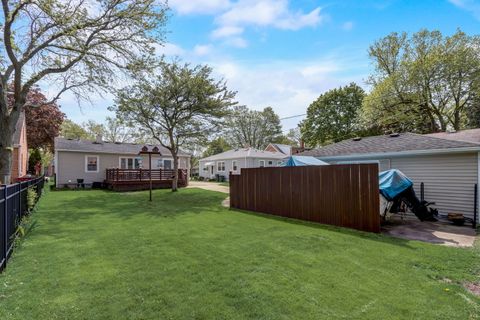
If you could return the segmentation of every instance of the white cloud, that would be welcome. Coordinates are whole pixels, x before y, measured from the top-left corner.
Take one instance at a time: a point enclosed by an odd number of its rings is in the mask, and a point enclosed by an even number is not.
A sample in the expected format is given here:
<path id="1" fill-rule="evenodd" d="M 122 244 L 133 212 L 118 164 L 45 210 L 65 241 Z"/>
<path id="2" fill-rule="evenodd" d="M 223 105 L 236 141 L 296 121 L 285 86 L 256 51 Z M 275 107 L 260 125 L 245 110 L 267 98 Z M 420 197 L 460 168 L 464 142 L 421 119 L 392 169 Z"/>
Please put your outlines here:
<path id="1" fill-rule="evenodd" d="M 474 0 L 449 0 L 449 2 L 456 6 L 473 14 L 476 19 L 480 20 L 480 3 Z"/>
<path id="2" fill-rule="evenodd" d="M 228 9 L 215 18 L 215 23 L 219 26 L 210 34 L 214 38 L 227 38 L 232 37 L 236 38 L 230 43 L 239 45 L 239 36 L 244 32 L 247 27 L 271 27 L 284 30 L 298 30 L 307 27 L 314 27 L 320 24 L 324 20 L 324 16 L 321 15 L 321 8 L 318 7 L 307 13 L 300 11 L 294 11 L 290 9 L 288 0 L 240 0 L 232 4 Z M 242 44 L 247 44 L 244 40 Z"/>
<path id="3" fill-rule="evenodd" d="M 210 54 L 212 50 L 212 46 L 210 45 L 196 45 L 193 50 L 193 53 L 198 56 L 204 56 Z"/>
<path id="4" fill-rule="evenodd" d="M 231 6 L 230 0 L 169 0 L 168 4 L 171 8 L 175 10 L 181 14 L 214 14 L 222 11 L 226 9 Z"/>
<path id="5" fill-rule="evenodd" d="M 214 30 L 212 33 L 212 37 L 215 38 L 229 37 L 232 36 L 242 34 L 244 30 L 244 28 L 235 26 L 224 26 Z"/>
<path id="6" fill-rule="evenodd" d="M 154 45 L 155 49 L 157 55 L 176 56 L 181 56 L 185 55 L 186 51 L 184 49 L 177 45 L 172 43 L 166 43 L 162 45 L 156 44 Z"/>
<path id="7" fill-rule="evenodd" d="M 346 21 L 348 22 L 343 23 L 342 28 L 344 30 L 349 31 L 353 29 L 354 25 L 355 24 L 351 21 Z"/>
<path id="8" fill-rule="evenodd" d="M 225 40 L 224 43 L 230 46 L 238 48 L 246 48 L 248 45 L 248 41 L 241 37 L 233 37 Z"/>

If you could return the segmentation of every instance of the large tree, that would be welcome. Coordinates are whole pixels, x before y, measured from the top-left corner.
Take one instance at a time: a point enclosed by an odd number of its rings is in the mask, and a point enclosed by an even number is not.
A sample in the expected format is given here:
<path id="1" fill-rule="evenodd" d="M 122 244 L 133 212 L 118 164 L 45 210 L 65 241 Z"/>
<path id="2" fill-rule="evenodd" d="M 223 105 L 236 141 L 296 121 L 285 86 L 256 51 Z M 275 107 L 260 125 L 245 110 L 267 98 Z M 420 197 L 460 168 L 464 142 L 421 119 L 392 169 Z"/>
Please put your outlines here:
<path id="1" fill-rule="evenodd" d="M 207 157 L 227 151 L 231 149 L 231 147 L 226 140 L 222 137 L 217 137 L 208 143 L 206 150 L 203 152 L 202 157 Z"/>
<path id="2" fill-rule="evenodd" d="M 352 83 L 346 86 L 327 91 L 318 97 L 307 109 L 307 116 L 301 125 L 301 134 L 307 144 L 313 146 L 340 141 L 357 135 L 360 128 L 359 114 L 365 94 L 363 89 L 354 83 Z"/>
<path id="3" fill-rule="evenodd" d="M 60 132 L 60 136 L 64 138 L 71 139 L 92 139 L 92 136 L 80 125 L 76 123 L 69 119 L 65 119 L 62 124 Z"/>
<path id="4" fill-rule="evenodd" d="M 233 147 L 251 147 L 259 149 L 263 149 L 270 143 L 278 143 L 282 141 L 282 129 L 279 117 L 271 107 L 267 107 L 261 111 L 251 110 L 244 106 L 237 106 L 231 114 L 227 118 L 226 123 L 225 136 L 229 144 Z"/>
<path id="5" fill-rule="evenodd" d="M 444 131 L 449 128 L 459 130 L 466 126 L 468 110 L 475 107 L 475 95 L 479 92 L 480 84 L 480 37 L 467 35 L 459 30 L 451 36 L 444 36 L 438 31 L 422 30 L 410 36 L 405 33 L 393 33 L 375 42 L 369 49 L 369 54 L 375 68 L 374 72 L 369 79 L 369 83 L 372 87 L 372 92 L 365 106 L 365 113 L 367 122 L 376 124 L 381 126 L 383 130 L 403 130 L 416 131 L 422 133 L 440 131 Z"/>
<path id="6" fill-rule="evenodd" d="M 134 84 L 118 91 L 115 105 L 112 109 L 117 112 L 117 116 L 147 130 L 152 137 L 169 150 L 173 159 L 174 169 L 174 177 L 172 185 L 172 191 L 177 191 L 178 179 L 178 152 L 182 146 L 191 146 L 193 142 L 204 143 L 210 134 L 218 130 L 220 122 L 234 102 L 235 92 L 230 91 L 223 80 L 215 80 L 212 76 L 212 69 L 207 66 L 183 64 L 177 61 L 171 63 L 161 62 L 154 75 L 150 77 L 146 74 L 133 74 L 135 80 Z"/>
<path id="7" fill-rule="evenodd" d="M 27 94 L 27 103 L 28 107 L 25 108 L 25 113 L 27 133 L 27 139 L 29 148 L 37 149 L 40 148 L 46 150 L 53 151 L 54 143 L 54 138 L 58 136 L 65 117 L 64 113 L 60 111 L 59 107 L 55 102 L 51 103 L 47 103 L 48 99 L 40 90 L 39 88 L 34 88 Z M 34 105 L 39 106 L 40 107 L 31 107 Z"/>
<path id="8" fill-rule="evenodd" d="M 51 89 L 58 88 L 57 92 L 48 103 L 56 101 L 63 92 L 71 89 L 78 97 L 87 96 L 86 92 L 92 88 L 109 90 L 121 71 L 131 68 L 143 66 L 147 57 L 153 53 L 153 41 L 161 41 L 164 34 L 163 30 L 156 27 L 164 25 L 166 6 L 155 0 L 105 0 L 101 1 L 81 0 L 2 0 L 3 17 L 1 21 L 2 30 L 0 64 L 0 179 L 8 183 L 10 178 L 13 139 L 16 122 L 27 104 L 27 95 L 36 84 L 47 83 Z M 11 108 L 8 102 L 8 92 L 10 88 L 13 101 Z"/>

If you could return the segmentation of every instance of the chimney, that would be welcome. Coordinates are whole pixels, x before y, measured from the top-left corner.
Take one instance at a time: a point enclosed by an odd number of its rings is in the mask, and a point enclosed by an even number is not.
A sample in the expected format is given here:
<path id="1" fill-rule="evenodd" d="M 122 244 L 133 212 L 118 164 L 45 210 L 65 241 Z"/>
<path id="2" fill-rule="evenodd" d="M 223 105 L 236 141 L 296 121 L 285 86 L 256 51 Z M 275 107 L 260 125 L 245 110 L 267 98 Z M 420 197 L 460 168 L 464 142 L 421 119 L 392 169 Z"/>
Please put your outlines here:
<path id="1" fill-rule="evenodd" d="M 96 137 L 96 141 L 94 141 L 98 144 L 102 144 L 103 143 L 103 139 L 102 134 L 97 134 Z"/>

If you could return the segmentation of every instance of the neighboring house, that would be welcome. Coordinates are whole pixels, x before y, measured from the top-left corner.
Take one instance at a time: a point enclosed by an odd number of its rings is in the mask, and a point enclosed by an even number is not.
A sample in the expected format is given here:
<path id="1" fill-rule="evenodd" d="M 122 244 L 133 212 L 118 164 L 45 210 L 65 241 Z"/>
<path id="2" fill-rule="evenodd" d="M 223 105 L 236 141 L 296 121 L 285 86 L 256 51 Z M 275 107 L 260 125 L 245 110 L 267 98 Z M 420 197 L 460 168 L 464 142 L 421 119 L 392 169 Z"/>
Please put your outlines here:
<path id="1" fill-rule="evenodd" d="M 25 114 L 22 112 L 20 115 L 16 125 L 13 141 L 12 167 L 11 174 L 11 181 L 15 182 L 17 178 L 21 177 L 27 174 L 28 166 L 28 149 L 27 138 L 26 125 Z"/>
<path id="2" fill-rule="evenodd" d="M 103 141 L 99 136 L 96 141 L 83 140 L 59 138 L 55 138 L 55 164 L 56 186 L 60 187 L 65 184 L 76 183 L 77 179 L 84 179 L 84 183 L 102 182 L 105 180 L 106 169 L 116 168 L 123 169 L 149 169 L 149 164 L 148 155 L 138 155 L 144 145 L 128 143 L 115 143 Z M 152 155 L 152 169 L 173 169 L 173 159 L 169 150 L 161 146 L 157 146 L 161 154 L 160 156 Z M 185 169 L 189 170 L 190 159 L 190 155 L 182 152 L 179 152 L 179 169 Z M 154 146 L 148 145 L 150 150 Z"/>
<path id="3" fill-rule="evenodd" d="M 288 155 L 284 153 L 258 150 L 253 148 L 241 148 L 237 149 L 231 150 L 208 157 L 199 160 L 199 176 L 208 179 L 213 179 L 218 175 L 223 176 L 228 180 L 230 172 L 234 174 L 239 174 L 242 168 L 269 167 L 276 167 L 282 165 L 284 160 Z"/>
<path id="4" fill-rule="evenodd" d="M 350 139 L 305 152 L 300 155 L 314 156 L 319 159 L 333 164 L 352 163 L 378 163 L 380 171 L 396 168 L 400 170 L 413 180 L 416 193 L 420 198 L 420 183 L 424 182 L 425 199 L 434 202 L 441 213 L 445 214 L 450 212 L 459 213 L 472 217 L 474 210 L 474 185 L 479 183 L 480 149 L 480 144 L 463 141 L 457 141 L 416 134 L 406 133 Z"/>

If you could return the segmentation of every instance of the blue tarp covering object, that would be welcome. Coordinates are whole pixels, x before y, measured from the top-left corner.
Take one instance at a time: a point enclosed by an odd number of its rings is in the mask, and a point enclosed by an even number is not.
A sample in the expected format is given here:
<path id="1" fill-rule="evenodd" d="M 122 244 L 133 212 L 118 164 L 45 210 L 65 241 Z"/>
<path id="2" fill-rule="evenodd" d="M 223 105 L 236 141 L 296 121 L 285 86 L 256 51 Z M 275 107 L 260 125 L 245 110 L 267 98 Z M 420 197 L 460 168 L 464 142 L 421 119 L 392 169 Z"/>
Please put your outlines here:
<path id="1" fill-rule="evenodd" d="M 286 167 L 301 166 L 310 166 L 325 165 L 329 165 L 329 164 L 314 157 L 310 156 L 290 156 L 286 162 L 285 160 L 284 166 Z"/>
<path id="2" fill-rule="evenodd" d="M 413 185 L 413 182 L 400 171 L 396 169 L 393 169 L 385 171 L 379 173 L 379 184 L 380 192 L 388 201 L 392 201 L 397 195 L 409 188 Z"/>

